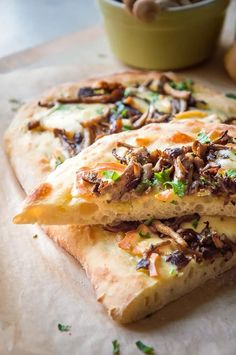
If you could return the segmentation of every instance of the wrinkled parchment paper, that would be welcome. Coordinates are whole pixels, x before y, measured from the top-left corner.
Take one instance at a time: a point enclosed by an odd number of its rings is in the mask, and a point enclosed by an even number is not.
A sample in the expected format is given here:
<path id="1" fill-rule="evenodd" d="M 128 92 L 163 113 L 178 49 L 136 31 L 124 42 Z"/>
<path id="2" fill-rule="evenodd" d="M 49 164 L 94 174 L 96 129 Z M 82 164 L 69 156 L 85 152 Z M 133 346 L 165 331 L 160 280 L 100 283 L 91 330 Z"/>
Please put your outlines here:
<path id="1" fill-rule="evenodd" d="M 118 325 L 109 319 L 101 305 L 96 302 L 92 288 L 81 267 L 74 259 L 49 240 L 37 226 L 15 226 L 10 222 L 24 195 L 1 148 L 0 155 L 0 211 L 1 215 L 0 234 L 0 354 L 10 354 L 25 355 L 32 354 L 69 355 L 112 354 L 112 340 L 118 339 L 121 345 L 121 354 L 139 354 L 134 342 L 140 340 L 154 347 L 158 355 L 170 354 L 229 355 L 236 355 L 236 274 L 234 270 L 196 290 L 166 307 L 151 317 L 126 327 Z M 77 80 L 100 73 L 110 72 L 119 70 L 123 67 L 108 56 L 105 60 L 105 64 L 90 65 L 79 62 L 76 67 L 52 67 L 17 71 L 0 76 L 0 132 L 1 138 L 13 115 L 10 99 L 24 100 L 39 94 L 50 86 L 66 81 Z M 235 91 L 235 84 L 228 79 L 223 71 L 220 50 L 214 60 L 200 67 L 184 72 L 194 78 L 201 78 L 209 85 L 225 92 Z M 227 45 L 234 38 L 229 26 L 225 29 L 224 44 Z M 59 332 L 58 323 L 72 326 L 70 332 Z M 32 238 L 36 233 L 38 238 Z"/>

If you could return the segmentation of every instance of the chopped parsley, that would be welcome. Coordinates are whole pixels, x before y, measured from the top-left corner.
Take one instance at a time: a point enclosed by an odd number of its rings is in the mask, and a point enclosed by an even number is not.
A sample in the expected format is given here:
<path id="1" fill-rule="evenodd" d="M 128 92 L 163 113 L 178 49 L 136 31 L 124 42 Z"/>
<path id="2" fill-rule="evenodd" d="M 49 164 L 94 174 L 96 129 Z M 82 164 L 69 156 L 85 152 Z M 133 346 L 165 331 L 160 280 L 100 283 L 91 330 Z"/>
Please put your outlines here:
<path id="1" fill-rule="evenodd" d="M 123 103 L 123 102 L 120 101 L 116 103 L 116 106 L 111 109 L 111 113 L 113 113 L 116 117 L 117 118 L 119 116 L 123 116 L 121 117 L 125 118 L 127 117 L 128 109 Z"/>
<path id="2" fill-rule="evenodd" d="M 148 346 L 146 345 L 141 341 L 137 341 L 136 344 L 137 348 L 141 351 L 146 354 L 152 354 L 150 355 L 154 354 L 154 350 L 153 347 Z"/>
<path id="3" fill-rule="evenodd" d="M 59 156 L 58 156 L 55 161 L 55 168 L 56 168 L 64 162 L 64 159 Z"/>
<path id="4" fill-rule="evenodd" d="M 132 88 L 128 88 L 130 87 L 126 88 L 124 92 L 124 96 L 127 97 L 132 95 Z"/>
<path id="5" fill-rule="evenodd" d="M 175 194 L 180 197 L 184 197 L 186 188 L 186 184 L 182 181 L 180 180 L 176 180 L 178 181 L 169 181 L 164 184 L 166 185 L 170 184 Z"/>
<path id="6" fill-rule="evenodd" d="M 200 176 L 200 182 L 203 184 L 205 184 L 206 180 L 206 178 L 202 176 Z"/>
<path id="7" fill-rule="evenodd" d="M 169 182 L 170 178 L 170 176 L 171 168 L 167 169 L 165 169 L 160 172 L 154 173 L 153 182 L 153 184 L 159 183 L 163 184 L 167 182 Z"/>
<path id="8" fill-rule="evenodd" d="M 202 131 L 198 133 L 197 138 L 197 139 L 200 143 L 205 144 L 210 143 L 210 139 L 206 133 Z"/>
<path id="9" fill-rule="evenodd" d="M 58 330 L 62 332 L 66 332 L 70 331 L 71 327 L 70 325 L 64 325 L 59 323 L 58 326 Z"/>
<path id="10" fill-rule="evenodd" d="M 193 81 L 190 79 L 186 79 L 185 81 L 177 82 L 172 81 L 169 83 L 171 87 L 177 90 L 184 91 L 182 90 L 192 91 L 193 89 Z"/>
<path id="11" fill-rule="evenodd" d="M 103 171 L 102 174 L 106 179 L 111 180 L 115 182 L 116 181 L 120 178 L 120 176 L 116 171 L 108 170 L 107 171 Z"/>
<path id="12" fill-rule="evenodd" d="M 152 181 L 151 181 L 147 179 L 143 180 L 136 188 L 136 191 L 139 192 L 143 192 L 148 189 L 148 188 L 153 186 L 153 185 Z"/>
<path id="13" fill-rule="evenodd" d="M 145 239 L 150 238 L 151 238 L 151 236 L 149 232 L 145 232 L 141 231 L 140 230 L 139 235 L 141 238 L 147 238 Z"/>
<path id="14" fill-rule="evenodd" d="M 20 107 L 24 104 L 24 102 L 20 100 L 15 98 L 10 98 L 12 99 L 9 99 L 10 104 L 12 105 L 11 110 L 14 112 L 18 111 Z"/>
<path id="15" fill-rule="evenodd" d="M 236 178 L 236 169 L 230 169 L 226 171 L 226 175 L 231 178 Z"/>
<path id="16" fill-rule="evenodd" d="M 119 355 L 120 353 L 120 345 L 118 341 L 119 340 L 114 340 L 112 341 L 113 349 L 113 355 Z"/>
<path id="17" fill-rule="evenodd" d="M 33 234 L 33 239 L 35 239 L 39 236 L 36 234 L 34 236 Z"/>
<path id="18" fill-rule="evenodd" d="M 132 129 L 132 126 L 130 125 L 123 125 L 122 127 L 124 131 L 128 131 Z"/>
<path id="19" fill-rule="evenodd" d="M 226 93 L 225 96 L 229 98 L 234 99 L 236 100 L 236 94 L 232 93 Z"/>

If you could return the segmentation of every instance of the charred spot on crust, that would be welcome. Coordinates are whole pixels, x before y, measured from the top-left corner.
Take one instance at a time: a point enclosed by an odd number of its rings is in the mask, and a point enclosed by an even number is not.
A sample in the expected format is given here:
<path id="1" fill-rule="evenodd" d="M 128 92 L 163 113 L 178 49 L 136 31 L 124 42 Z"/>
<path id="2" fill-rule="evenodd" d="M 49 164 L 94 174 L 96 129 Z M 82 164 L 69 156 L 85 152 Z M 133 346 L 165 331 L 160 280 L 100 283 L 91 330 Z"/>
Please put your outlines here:
<path id="1" fill-rule="evenodd" d="M 33 193 L 28 196 L 26 200 L 29 205 L 38 201 L 42 199 L 44 199 L 50 195 L 52 191 L 52 185 L 48 183 L 44 183 L 40 185 L 39 186 L 39 187 L 34 190 Z"/>

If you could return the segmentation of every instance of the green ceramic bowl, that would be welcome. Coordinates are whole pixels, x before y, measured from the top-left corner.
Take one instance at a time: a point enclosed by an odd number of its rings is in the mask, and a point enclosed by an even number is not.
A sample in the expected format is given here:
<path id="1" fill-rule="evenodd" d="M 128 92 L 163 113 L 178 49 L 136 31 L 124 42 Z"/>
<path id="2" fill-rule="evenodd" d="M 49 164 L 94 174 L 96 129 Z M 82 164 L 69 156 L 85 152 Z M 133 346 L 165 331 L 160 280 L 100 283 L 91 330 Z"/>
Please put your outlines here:
<path id="1" fill-rule="evenodd" d="M 225 16 L 226 10 L 229 0 L 207 0 L 188 6 L 169 9 L 160 13 L 152 23 L 145 23 L 139 20 L 129 13 L 123 4 L 113 0 L 98 0 L 103 14 L 106 29 L 111 48 L 115 55 L 122 61 L 127 64 L 137 68 L 167 70 L 168 69 L 178 69 L 194 65 L 203 61 L 212 54 L 220 34 Z"/>

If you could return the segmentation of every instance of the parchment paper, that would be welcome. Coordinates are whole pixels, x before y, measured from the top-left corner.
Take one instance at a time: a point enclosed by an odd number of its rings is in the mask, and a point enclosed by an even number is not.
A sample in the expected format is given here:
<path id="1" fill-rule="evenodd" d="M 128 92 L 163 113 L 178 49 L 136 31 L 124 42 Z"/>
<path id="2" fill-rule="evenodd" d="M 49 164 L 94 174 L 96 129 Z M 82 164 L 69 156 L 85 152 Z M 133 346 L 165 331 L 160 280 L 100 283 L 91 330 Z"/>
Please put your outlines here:
<path id="1" fill-rule="evenodd" d="M 49 240 L 37 226 L 15 226 L 10 222 L 24 195 L 16 180 L 4 154 L 1 149 L 0 154 L 0 211 L 1 215 L 0 234 L 0 354 L 53 354 L 80 354 L 112 354 L 112 340 L 118 339 L 121 345 L 121 354 L 138 354 L 139 350 L 135 347 L 135 341 L 140 340 L 154 347 L 157 354 L 236 355 L 236 274 L 234 270 L 196 290 L 166 307 L 151 317 L 132 325 L 122 327 L 109 319 L 102 306 L 97 303 L 91 286 L 79 264 L 71 257 Z M 119 70 L 123 67 L 109 56 L 102 63 L 92 65 L 80 63 L 75 67 L 53 67 L 18 71 L 0 76 L 1 93 L 0 104 L 0 127 L 1 137 L 13 114 L 9 100 L 13 98 L 24 100 L 39 94 L 48 87 L 64 81 L 76 80 L 97 74 Z M 200 67 L 184 72 L 192 77 L 200 78 L 208 84 L 226 92 L 236 90 L 235 84 L 228 79 L 223 71 L 221 49 L 215 59 Z M 224 45 L 231 42 L 233 34 L 226 25 Z M 58 323 L 71 325 L 70 332 L 61 333 L 57 327 Z M 38 238 L 32 238 L 36 233 Z"/>

